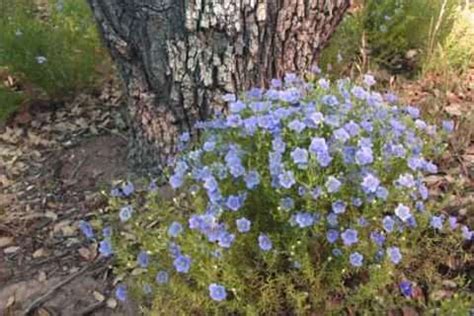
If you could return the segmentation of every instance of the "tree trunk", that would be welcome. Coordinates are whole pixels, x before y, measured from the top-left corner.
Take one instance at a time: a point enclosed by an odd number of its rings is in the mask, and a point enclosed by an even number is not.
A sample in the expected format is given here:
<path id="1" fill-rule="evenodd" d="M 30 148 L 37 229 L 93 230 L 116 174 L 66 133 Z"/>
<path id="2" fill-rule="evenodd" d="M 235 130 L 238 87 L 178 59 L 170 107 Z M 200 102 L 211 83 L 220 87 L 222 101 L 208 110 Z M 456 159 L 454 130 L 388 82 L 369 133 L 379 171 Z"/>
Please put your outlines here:
<path id="1" fill-rule="evenodd" d="M 105 42 L 118 68 L 125 85 L 129 99 L 131 136 L 129 156 L 135 166 L 150 171 L 158 171 L 176 153 L 179 134 L 188 131 L 195 137 L 193 127 L 196 121 L 205 119 L 213 111 L 224 111 L 224 105 L 219 96 L 225 93 L 242 91 L 253 86 L 265 86 L 270 79 L 280 77 L 288 72 L 303 73 L 316 63 L 320 51 L 332 34 L 350 4 L 350 0 L 88 0 L 94 13 Z"/>

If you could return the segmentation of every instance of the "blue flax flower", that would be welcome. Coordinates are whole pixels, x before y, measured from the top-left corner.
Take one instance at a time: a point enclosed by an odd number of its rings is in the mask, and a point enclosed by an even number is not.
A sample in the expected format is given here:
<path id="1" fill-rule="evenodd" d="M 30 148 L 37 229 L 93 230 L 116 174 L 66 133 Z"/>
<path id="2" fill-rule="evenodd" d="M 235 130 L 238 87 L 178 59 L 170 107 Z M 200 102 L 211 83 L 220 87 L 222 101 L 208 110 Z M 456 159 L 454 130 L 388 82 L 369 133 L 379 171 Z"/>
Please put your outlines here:
<path id="1" fill-rule="evenodd" d="M 169 279 L 169 275 L 168 272 L 162 270 L 158 272 L 155 279 L 157 283 L 161 285 L 164 284 L 168 283 Z"/>
<path id="2" fill-rule="evenodd" d="M 99 244 L 99 253 L 105 257 L 111 256 L 113 254 L 112 245 L 109 239 L 103 239 Z"/>
<path id="3" fill-rule="evenodd" d="M 116 289 L 115 292 L 115 296 L 119 301 L 124 302 L 127 300 L 127 289 L 125 285 L 121 284 L 119 284 Z"/>
<path id="4" fill-rule="evenodd" d="M 175 222 L 172 222 L 168 229 L 168 235 L 171 237 L 177 237 L 183 230 L 183 229 L 182 225 L 178 222 L 174 221 Z"/>
<path id="5" fill-rule="evenodd" d="M 250 220 L 249 220 L 245 218 L 239 218 L 241 219 L 237 219 L 236 222 L 237 230 L 242 233 L 246 233 L 246 232 L 250 231 L 251 224 Z"/>
<path id="6" fill-rule="evenodd" d="M 407 297 L 411 297 L 413 294 L 413 287 L 411 282 L 406 280 L 400 282 L 399 287 L 402 294 Z"/>
<path id="7" fill-rule="evenodd" d="M 191 258 L 187 256 L 183 255 L 179 255 L 173 262 L 173 264 L 177 272 L 184 273 L 188 273 L 191 265 Z"/>
<path id="8" fill-rule="evenodd" d="M 138 265 L 142 268 L 147 268 L 149 264 L 149 256 L 147 252 L 145 251 L 140 251 L 140 252 L 137 257 L 137 261 Z"/>
<path id="9" fill-rule="evenodd" d="M 395 222 L 392 218 L 392 217 L 387 215 L 387 216 L 384 217 L 382 223 L 384 230 L 389 233 L 394 231 Z"/>
<path id="10" fill-rule="evenodd" d="M 401 263 L 400 262 L 402 258 L 402 255 L 399 248 L 397 247 L 388 247 L 387 249 L 387 253 L 391 261 L 395 264 Z"/>
<path id="11" fill-rule="evenodd" d="M 352 229 L 346 229 L 341 235 L 344 245 L 349 246 L 358 242 L 358 233 L 356 230 Z"/>
<path id="12" fill-rule="evenodd" d="M 435 229 L 442 230 L 443 226 L 443 220 L 444 220 L 442 216 L 432 216 L 430 222 L 430 226 Z"/>
<path id="13" fill-rule="evenodd" d="M 333 176 L 329 176 L 327 181 L 326 182 L 325 187 L 326 185 L 327 190 L 329 193 L 333 193 L 338 192 L 342 184 L 338 179 Z"/>
<path id="14" fill-rule="evenodd" d="M 94 238 L 94 234 L 92 226 L 89 222 L 82 220 L 81 220 L 79 224 L 79 226 L 82 232 L 85 236 L 86 238 L 90 239 Z"/>
<path id="15" fill-rule="evenodd" d="M 362 187 L 365 193 L 375 193 L 380 184 L 380 180 L 372 174 L 367 174 L 363 179 L 362 183 Z"/>
<path id="16" fill-rule="evenodd" d="M 279 183 L 283 188 L 290 189 L 296 182 L 294 175 L 292 171 L 287 171 L 279 175 L 278 180 L 279 178 Z"/>
<path id="17" fill-rule="evenodd" d="M 413 215 L 411 215 L 409 207 L 406 206 L 402 204 L 399 204 L 395 210 L 395 214 L 404 222 L 405 222 Z"/>
<path id="18" fill-rule="evenodd" d="M 346 210 L 346 203 L 340 200 L 338 200 L 332 203 L 332 209 L 335 214 L 341 214 L 345 212 Z"/>
<path id="19" fill-rule="evenodd" d="M 125 206 L 120 209 L 119 216 L 121 221 L 124 222 L 128 221 L 131 217 L 133 212 L 133 210 L 132 206 L 128 205 L 126 206 Z"/>
<path id="20" fill-rule="evenodd" d="M 354 252 L 350 255 L 349 259 L 352 266 L 357 267 L 361 267 L 363 263 L 364 258 L 363 255 L 358 252 Z"/>
<path id="21" fill-rule="evenodd" d="M 327 237 L 328 242 L 332 244 L 332 243 L 336 242 L 339 237 L 339 232 L 337 230 L 333 229 L 329 229 L 326 234 L 326 239 Z"/>
<path id="22" fill-rule="evenodd" d="M 272 242 L 268 236 L 264 234 L 260 234 L 258 238 L 259 247 L 264 251 L 268 251 L 272 249 L 273 245 L 272 246 Z"/>
<path id="23" fill-rule="evenodd" d="M 308 227 L 314 224 L 314 219 L 315 221 L 314 215 L 306 212 L 298 212 L 294 217 L 295 222 L 297 223 L 300 228 L 303 228 Z"/>
<path id="24" fill-rule="evenodd" d="M 209 294 L 211 298 L 215 301 L 221 301 L 226 299 L 227 295 L 227 293 L 225 287 L 221 285 L 214 283 L 213 283 L 209 285 Z"/>

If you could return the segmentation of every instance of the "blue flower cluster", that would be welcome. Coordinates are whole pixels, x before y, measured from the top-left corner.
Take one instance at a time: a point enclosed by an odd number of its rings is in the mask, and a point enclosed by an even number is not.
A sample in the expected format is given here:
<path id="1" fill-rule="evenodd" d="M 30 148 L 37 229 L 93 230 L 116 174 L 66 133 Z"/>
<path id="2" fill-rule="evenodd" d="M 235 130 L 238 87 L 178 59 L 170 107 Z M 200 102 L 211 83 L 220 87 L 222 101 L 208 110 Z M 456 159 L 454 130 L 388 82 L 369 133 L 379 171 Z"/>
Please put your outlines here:
<path id="1" fill-rule="evenodd" d="M 216 260 L 223 260 L 236 244 L 245 242 L 264 258 L 284 251 L 294 245 L 285 243 L 300 239 L 319 238 L 326 242 L 333 255 L 356 269 L 385 260 L 395 265 L 402 263 L 406 245 L 398 243 L 402 234 L 418 227 L 420 222 L 427 222 L 432 230 L 460 230 L 465 239 L 472 239 L 473 233 L 467 226 L 458 224 L 456 218 L 438 214 L 430 214 L 425 204 L 429 193 L 424 181 L 425 174 L 437 173 L 437 166 L 427 157 L 435 140 L 454 129 L 453 122 L 444 122 L 442 131 L 421 119 L 419 110 L 411 106 L 403 107 L 396 104 L 397 98 L 390 94 L 383 95 L 370 89 L 376 83 L 372 75 L 365 76 L 361 87 L 344 78 L 333 84 L 324 78 L 313 84 L 304 81 L 289 73 L 283 81 L 273 80 L 268 90 L 251 89 L 240 100 L 234 95 L 224 95 L 229 111 L 228 116 L 216 115 L 216 119 L 197 123 L 196 128 L 202 131 L 203 137 L 200 147 L 188 146 L 184 154 L 176 159 L 168 183 L 173 189 L 188 194 L 189 198 L 201 201 L 201 206 L 190 210 L 190 216 L 172 218 L 166 229 L 170 268 L 180 274 L 189 274 L 205 265 L 199 261 L 204 250 Z M 217 277 L 208 284 L 210 298 L 217 302 L 228 299 L 225 281 Z M 124 223 L 134 216 L 133 207 L 127 203 L 119 211 L 120 221 Z M 137 265 L 146 269 L 152 261 L 145 249 L 138 252 Z M 121 197 L 133 194 L 133 185 L 126 184 L 112 193 Z M 99 250 L 104 255 L 111 255 L 110 237 L 104 237 Z M 160 271 L 156 277 L 157 284 L 168 283 L 168 272 Z M 81 228 L 89 239 L 93 237 L 92 228 L 81 222 Z M 181 139 L 183 145 L 190 141 L 190 135 L 184 135 Z M 189 247 L 190 239 L 195 241 L 196 247 Z M 403 284 L 402 292 L 406 295 L 408 286 Z M 301 262 L 296 254 L 292 262 Z M 208 245 L 204 248 L 199 246 L 203 241 Z M 363 245 L 368 242 L 372 246 L 368 248 Z"/>

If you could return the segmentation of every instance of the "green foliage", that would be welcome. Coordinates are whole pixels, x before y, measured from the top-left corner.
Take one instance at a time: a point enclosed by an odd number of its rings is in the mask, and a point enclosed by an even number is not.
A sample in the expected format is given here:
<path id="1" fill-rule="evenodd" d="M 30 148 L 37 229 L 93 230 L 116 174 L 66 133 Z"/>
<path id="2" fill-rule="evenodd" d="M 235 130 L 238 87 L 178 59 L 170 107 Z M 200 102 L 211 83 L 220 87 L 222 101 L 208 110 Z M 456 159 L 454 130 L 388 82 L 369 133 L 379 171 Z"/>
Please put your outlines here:
<path id="1" fill-rule="evenodd" d="M 115 189 L 110 204 L 110 216 L 102 220 L 113 226 L 113 233 L 104 235 L 99 249 L 104 256 L 114 252 L 117 276 L 126 283 L 131 298 L 139 301 L 145 313 L 171 315 L 269 315 L 285 313 L 299 315 L 315 313 L 340 315 L 350 309 L 362 314 L 378 315 L 407 306 L 426 312 L 450 306 L 447 302 L 425 301 L 420 293 L 422 287 L 441 288 L 443 277 L 438 259 L 448 255 L 469 260 L 462 247 L 462 235 L 469 239 L 472 234 L 466 226 L 455 228 L 445 215 L 439 216 L 439 205 L 433 200 L 425 201 L 423 173 L 437 168 L 428 160 L 443 151 L 440 141 L 446 132 L 435 133 L 435 126 L 422 121 L 414 107 L 399 107 L 393 95 L 383 97 L 369 88 L 375 83 L 372 77 L 366 76 L 363 88 L 347 80 L 339 80 L 332 88 L 324 77 L 309 86 L 289 74 L 284 87 L 261 93 L 254 89 L 239 102 L 231 102 L 228 120 L 215 119 L 202 125 L 203 143 L 187 149 L 179 158 L 170 179 L 171 186 L 176 190 L 172 197 L 166 198 L 157 192 L 134 193 L 130 184 Z M 214 298 L 208 287 L 215 283 L 224 286 L 227 294 L 222 300 Z M 403 280 L 413 281 L 413 293 L 402 295 L 398 285 Z M 309 147 L 308 162 L 296 162 L 294 152 Z M 189 270 L 181 271 L 176 260 L 184 256 L 191 258 Z M 350 229 L 358 232 L 357 242 L 350 244 L 343 235 Z M 410 221 L 397 213 L 401 203 L 409 206 Z M 467 283 L 462 273 L 456 273 L 455 286 L 462 287 Z M 237 221 L 247 218 L 252 223 L 249 230 L 240 228 Z M 344 155 L 346 146 L 357 148 L 353 160 Z M 157 274 L 164 271 L 169 275 L 169 282 L 156 282 Z M 261 180 L 252 186 L 247 178 L 255 170 Z M 272 241 L 271 250 L 259 241 L 263 233 Z M 369 175 L 375 175 L 379 182 L 367 190 Z M 290 169 L 295 181 L 287 185 L 284 175 Z M 332 188 L 329 179 L 335 177 L 341 181 L 340 187 Z M 400 259 L 389 254 L 393 246 L 400 250 Z M 360 265 L 351 259 L 355 253 L 364 257 Z M 467 298 L 462 290 L 457 299 L 467 306 Z M 346 202 L 344 210 L 337 211 L 334 202 Z M 93 238 L 92 228 L 83 223 L 89 238 Z M 351 136 L 341 136 L 341 129 L 352 130 Z M 330 241 L 329 232 L 337 232 L 337 239 Z M 240 205 L 228 204 L 237 195 Z M 394 221 L 391 229 L 385 222 L 387 217 Z M 452 125 L 444 123 L 444 130 L 451 131 Z M 404 153 L 390 153 L 395 146 Z M 303 130 L 298 130 L 298 122 L 305 122 Z M 376 193 L 383 187 L 388 195 Z M 177 223 L 181 225 L 179 231 L 171 228 Z M 413 167 L 411 157 L 421 165 Z M 120 292 L 119 298 L 125 301 L 124 294 Z"/>
<path id="2" fill-rule="evenodd" d="M 443 42 L 450 33 L 455 19 L 455 13 L 459 0 L 443 0 L 439 1 L 427 0 L 366 0 L 361 3 L 359 8 L 346 17 L 331 41 L 328 49 L 323 51 L 322 58 L 322 65 L 326 64 L 337 65 L 337 55 L 339 51 L 345 60 L 339 68 L 344 68 L 353 61 L 355 54 L 362 52 L 367 55 L 374 64 L 395 71 L 403 71 L 404 63 L 409 51 L 413 52 L 418 62 L 427 58 L 438 44 Z"/>
<path id="3" fill-rule="evenodd" d="M 330 73 L 339 74 L 345 72 L 347 67 L 351 64 L 359 62 L 358 58 L 360 51 L 361 42 L 364 30 L 363 21 L 363 11 L 357 11 L 353 13 L 345 15 L 343 20 L 336 30 L 327 47 L 324 48 L 321 54 L 320 65 Z M 329 64 L 332 69 L 327 69 Z"/>
<path id="4" fill-rule="evenodd" d="M 21 103 L 23 99 L 23 97 L 20 93 L 12 91 L 0 85 L 0 122 L 1 122 L 7 119 L 11 113 L 13 113 L 18 107 Z"/>
<path id="5" fill-rule="evenodd" d="M 474 62 L 474 10 L 467 8 L 458 8 L 454 14 L 454 20 L 453 27 L 451 31 L 444 40 L 439 43 L 434 47 L 431 55 L 426 59 L 424 67 L 424 72 L 438 72 L 442 74 L 450 80 L 452 76 L 450 74 L 456 76 L 466 71 Z"/>
<path id="6" fill-rule="evenodd" d="M 79 0 L 52 1 L 47 5 L 40 8 L 32 1 L 16 0 L 6 0 L 1 3 L 5 8 L 0 14 L 0 65 L 6 67 L 15 75 L 41 89 L 51 98 L 62 98 L 75 93 L 91 86 L 97 78 L 97 68 L 107 60 L 104 53 L 101 49 L 97 32 L 89 9 L 85 1 Z"/>

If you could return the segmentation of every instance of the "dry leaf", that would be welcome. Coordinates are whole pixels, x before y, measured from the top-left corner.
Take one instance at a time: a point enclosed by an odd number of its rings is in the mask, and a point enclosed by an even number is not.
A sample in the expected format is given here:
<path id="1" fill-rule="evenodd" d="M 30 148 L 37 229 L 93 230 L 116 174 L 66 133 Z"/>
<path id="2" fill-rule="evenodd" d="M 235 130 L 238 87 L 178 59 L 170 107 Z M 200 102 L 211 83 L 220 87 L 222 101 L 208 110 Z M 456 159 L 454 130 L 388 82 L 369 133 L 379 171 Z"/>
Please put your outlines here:
<path id="1" fill-rule="evenodd" d="M 0 237 L 0 248 L 3 248 L 8 246 L 12 244 L 14 240 L 12 237 Z"/>
<path id="2" fill-rule="evenodd" d="M 47 309 L 43 308 L 39 308 L 36 312 L 36 315 L 39 316 L 51 316 L 51 314 Z"/>
<path id="3" fill-rule="evenodd" d="M 13 305 L 15 302 L 15 298 L 14 296 L 10 296 L 8 299 L 5 307 L 8 308 L 12 306 L 13 306 Z"/>
<path id="4" fill-rule="evenodd" d="M 5 254 L 12 254 L 16 252 L 21 248 L 17 246 L 10 246 L 12 247 L 5 248 L 4 251 Z"/>
<path id="5" fill-rule="evenodd" d="M 449 114 L 455 116 L 462 116 L 463 114 L 462 110 L 461 109 L 461 105 L 456 103 L 454 103 L 444 108 L 445 111 Z"/>
<path id="6" fill-rule="evenodd" d="M 81 257 L 88 261 L 92 260 L 94 257 L 92 253 L 88 248 L 82 247 L 78 250 L 78 251 Z"/>
<path id="7" fill-rule="evenodd" d="M 34 258 L 44 257 L 46 254 L 46 252 L 44 248 L 40 248 L 36 250 L 32 255 L 33 259 Z"/>

